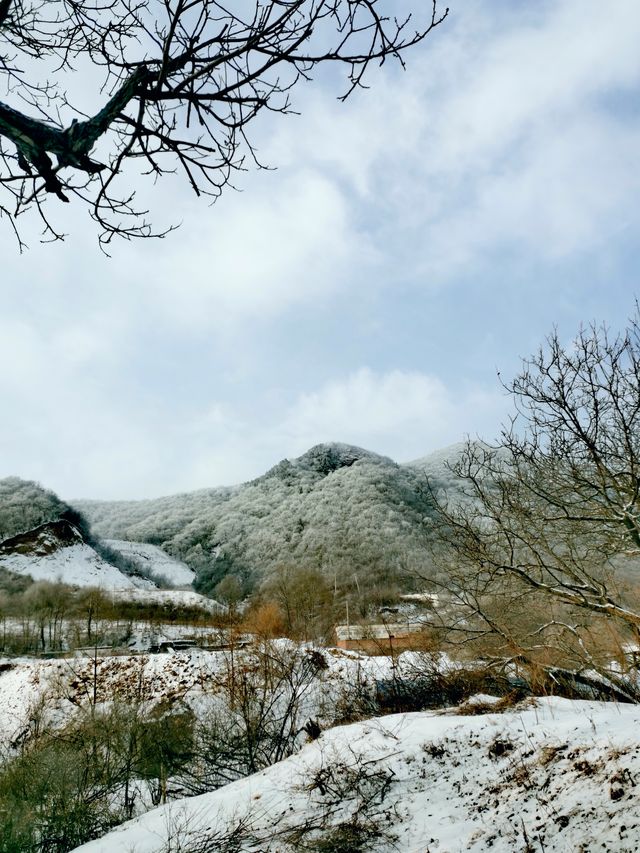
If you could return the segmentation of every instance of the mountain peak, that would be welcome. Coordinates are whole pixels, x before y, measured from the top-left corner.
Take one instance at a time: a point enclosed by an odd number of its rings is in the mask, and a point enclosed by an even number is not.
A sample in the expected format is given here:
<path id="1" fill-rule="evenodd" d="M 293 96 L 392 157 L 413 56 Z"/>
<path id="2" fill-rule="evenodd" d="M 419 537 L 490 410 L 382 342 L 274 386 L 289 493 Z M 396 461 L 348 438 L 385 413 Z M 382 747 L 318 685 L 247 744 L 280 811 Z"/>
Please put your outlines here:
<path id="1" fill-rule="evenodd" d="M 324 475 L 328 474 L 343 468 L 351 466 L 361 459 L 366 459 L 374 461 L 384 461 L 394 464 L 391 460 L 357 446 L 336 442 L 316 444 L 303 455 L 292 461 L 296 467 L 307 468 Z"/>

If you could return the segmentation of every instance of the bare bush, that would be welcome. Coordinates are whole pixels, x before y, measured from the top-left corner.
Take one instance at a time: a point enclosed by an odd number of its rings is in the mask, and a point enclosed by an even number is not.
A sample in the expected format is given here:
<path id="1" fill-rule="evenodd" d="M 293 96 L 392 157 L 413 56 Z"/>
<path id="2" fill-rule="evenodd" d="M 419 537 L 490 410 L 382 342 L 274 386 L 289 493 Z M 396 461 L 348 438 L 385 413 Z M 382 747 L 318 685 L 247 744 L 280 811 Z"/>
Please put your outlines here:
<path id="1" fill-rule="evenodd" d="M 306 700 L 319 675 L 327 665 L 323 655 L 318 651 L 296 647 L 279 641 L 264 640 L 256 645 L 245 648 L 233 648 L 226 653 L 223 671 L 213 676 L 211 697 L 214 702 L 199 718 L 196 727 L 196 753 L 187 773 L 181 777 L 181 783 L 190 793 L 202 793 L 271 765 L 297 751 L 306 738 L 310 707 Z"/>

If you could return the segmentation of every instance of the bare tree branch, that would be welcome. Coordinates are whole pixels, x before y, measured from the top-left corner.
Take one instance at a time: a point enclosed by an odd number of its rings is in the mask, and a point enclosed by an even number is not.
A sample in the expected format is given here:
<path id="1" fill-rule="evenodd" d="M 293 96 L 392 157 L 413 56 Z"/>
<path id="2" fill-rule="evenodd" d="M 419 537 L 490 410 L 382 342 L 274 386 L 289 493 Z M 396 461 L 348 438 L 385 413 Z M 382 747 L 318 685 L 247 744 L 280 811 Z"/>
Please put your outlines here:
<path id="1" fill-rule="evenodd" d="M 2 207 L 14 222 L 30 209 L 42 214 L 49 194 L 67 203 L 71 197 L 89 204 L 105 244 L 116 235 L 128 238 L 152 234 L 128 189 L 124 194 L 116 188 L 128 162 L 143 159 L 156 177 L 178 168 L 197 194 L 218 197 L 235 171 L 245 168 L 246 156 L 258 163 L 249 133 L 251 123 L 264 110 L 285 115 L 291 112 L 290 94 L 300 82 L 310 80 L 316 66 L 332 63 L 346 68 L 346 86 L 342 100 L 363 84 L 369 65 L 393 58 L 403 63 L 404 52 L 418 44 L 447 17 L 448 9 L 440 13 L 434 0 L 415 22 L 412 13 L 400 20 L 385 13 L 390 0 L 255 0 L 253 5 L 227 7 L 221 0 L 0 0 L 0 73 L 7 95 L 0 103 L 0 184 L 11 200 Z M 73 106 L 67 84 L 69 75 L 96 68 L 104 71 L 107 103 L 88 117 Z M 91 158 L 91 151 L 100 142 L 104 163 Z M 50 238 L 60 234 L 43 215 L 43 223 Z M 47 82 L 39 82 L 36 72 L 47 63 Z"/>
<path id="2" fill-rule="evenodd" d="M 516 412 L 494 445 L 468 441 L 459 459 L 450 466 L 461 487 L 453 497 L 430 487 L 440 513 L 439 558 L 449 566 L 448 588 L 459 606 L 458 625 L 494 638 L 511 656 L 517 647 L 533 655 L 534 638 L 555 637 L 541 644 L 552 658 L 570 647 L 572 658 L 596 667 L 594 645 L 587 647 L 585 632 L 611 625 L 621 644 L 637 642 L 640 637 L 640 583 L 637 577 L 640 534 L 640 315 L 637 309 L 624 332 L 614 336 L 604 327 L 594 325 L 581 329 L 572 345 L 564 347 L 555 331 L 533 357 L 525 360 L 515 380 L 502 384 L 512 396 Z M 601 653 L 599 667 L 610 666 Z"/>

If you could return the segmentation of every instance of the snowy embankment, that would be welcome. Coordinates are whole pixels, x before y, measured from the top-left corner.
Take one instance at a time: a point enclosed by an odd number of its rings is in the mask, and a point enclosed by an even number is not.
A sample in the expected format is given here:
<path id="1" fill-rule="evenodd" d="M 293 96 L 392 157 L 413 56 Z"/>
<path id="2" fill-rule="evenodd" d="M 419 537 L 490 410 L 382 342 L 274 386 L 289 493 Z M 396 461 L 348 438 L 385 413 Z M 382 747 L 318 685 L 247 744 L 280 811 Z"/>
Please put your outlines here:
<path id="1" fill-rule="evenodd" d="M 116 850 L 155 853 L 171 850 L 225 850 L 223 835 L 236 829 L 239 844 L 233 850 L 284 853 L 302 840 L 306 850 L 320 849 L 332 832 L 344 840 L 351 830 L 354 850 L 424 853 L 544 851 L 629 853 L 640 849 L 640 802 L 635 791 L 640 774 L 640 707 L 542 698 L 503 712 L 463 717 L 451 711 L 388 716 L 332 729 L 294 756 L 259 773 L 208 794 L 164 805 L 77 849 L 87 853 L 111 853 Z"/>
<path id="2" fill-rule="evenodd" d="M 129 577 L 100 557 L 93 548 L 83 543 L 77 543 L 43 554 L 26 554 L 16 553 L 0 555 L 0 567 L 17 574 L 30 576 L 37 581 L 63 582 L 70 585 L 81 586 L 92 586 L 108 589 L 133 589 L 140 584 L 150 585 L 141 579 Z"/>
<path id="3" fill-rule="evenodd" d="M 54 660 L 28 658 L 0 658 L 0 754 L 27 729 L 34 708 L 47 708 L 47 718 L 61 725 L 92 703 L 94 681 L 96 688 L 96 701 L 99 708 L 115 702 L 134 703 L 143 699 L 149 709 L 161 703 L 181 701 L 200 715 L 225 692 L 224 685 L 231 663 L 231 652 L 194 649 L 186 652 L 113 656 L 80 656 Z M 337 701 L 347 690 L 372 688 L 377 679 L 388 679 L 393 671 L 388 657 L 365 657 L 336 650 L 324 650 L 327 667 L 313 683 L 300 710 L 301 723 L 310 717 L 332 718 Z M 159 626 L 155 629 L 133 625 L 134 633 L 139 634 L 139 643 L 146 645 L 185 637 L 179 626 Z M 201 629 L 201 637 L 209 642 L 224 641 L 224 636 L 216 629 Z M 282 646 L 283 650 L 294 647 L 286 641 Z M 236 663 L 241 652 L 235 651 Z M 272 645 L 275 651 L 280 641 Z"/>
<path id="4" fill-rule="evenodd" d="M 163 590 L 145 587 L 136 589 L 111 589 L 111 596 L 114 601 L 123 600 L 139 603 L 143 605 L 152 605 L 194 608 L 213 614 L 226 612 L 227 608 L 216 601 L 192 590 L 178 589 Z"/>
<path id="5" fill-rule="evenodd" d="M 136 561 L 141 567 L 146 569 L 154 575 L 162 578 L 177 587 L 191 586 L 195 578 L 195 573 L 184 563 L 170 556 L 159 547 L 145 543 L 111 539 L 106 539 L 105 544 L 114 550 Z"/>

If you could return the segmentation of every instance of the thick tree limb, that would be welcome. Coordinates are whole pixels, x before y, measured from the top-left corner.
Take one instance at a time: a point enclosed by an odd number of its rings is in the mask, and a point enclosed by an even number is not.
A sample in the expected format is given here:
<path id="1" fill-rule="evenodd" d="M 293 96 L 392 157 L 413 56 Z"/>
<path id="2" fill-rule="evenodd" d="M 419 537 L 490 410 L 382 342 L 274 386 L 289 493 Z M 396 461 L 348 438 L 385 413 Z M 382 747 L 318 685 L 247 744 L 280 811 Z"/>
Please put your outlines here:
<path id="1" fill-rule="evenodd" d="M 55 194 L 63 201 L 69 201 L 63 191 L 63 186 L 55 173 L 49 154 L 56 155 L 60 167 L 71 166 L 89 174 L 96 174 L 106 166 L 90 159 L 89 153 L 100 136 L 105 133 L 117 116 L 138 93 L 140 86 L 152 76 L 145 66 L 140 66 L 123 84 L 103 108 L 93 117 L 82 122 L 75 121 L 66 129 L 55 128 L 43 121 L 31 118 L 0 102 L 0 133 L 16 144 L 19 164 L 24 171 L 31 175 L 31 165 L 44 180 L 47 191 Z"/>
<path id="2" fill-rule="evenodd" d="M 0 0 L 0 30 L 7 19 L 9 15 L 12 0 Z"/>

